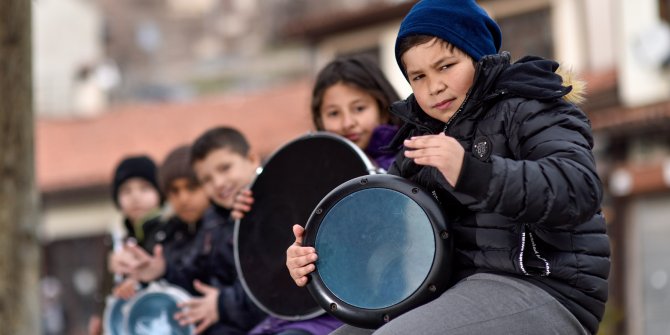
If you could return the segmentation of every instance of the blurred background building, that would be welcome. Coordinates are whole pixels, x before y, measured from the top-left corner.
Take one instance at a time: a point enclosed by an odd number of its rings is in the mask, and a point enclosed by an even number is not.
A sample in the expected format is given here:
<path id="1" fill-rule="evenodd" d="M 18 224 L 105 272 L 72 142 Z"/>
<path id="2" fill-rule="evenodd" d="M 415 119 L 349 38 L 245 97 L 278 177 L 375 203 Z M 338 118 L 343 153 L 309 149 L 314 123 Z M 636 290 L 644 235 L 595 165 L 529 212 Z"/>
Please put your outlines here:
<path id="1" fill-rule="evenodd" d="M 106 237 L 122 223 L 110 197 L 109 184 L 114 166 L 124 155 L 147 153 L 160 163 L 170 148 L 189 142 L 209 127 L 225 124 L 237 127 L 248 135 L 253 146 L 265 158 L 282 144 L 310 130 L 309 104 L 312 77 L 326 63 L 337 55 L 359 53 L 372 54 L 403 97 L 410 91 L 394 60 L 393 48 L 399 22 L 415 1 L 389 0 L 57 0 L 39 0 L 34 5 L 34 41 L 37 177 L 42 199 L 41 232 L 44 254 L 43 272 L 49 305 L 62 307 L 50 311 L 53 334 L 84 334 L 107 249 Z M 610 299 L 601 334 L 670 334 L 670 242 L 670 227 L 663 218 L 670 217 L 670 32 L 670 0 L 480 0 L 480 4 L 499 22 L 503 32 L 503 46 L 516 60 L 527 53 L 556 59 L 587 82 L 587 101 L 583 106 L 592 120 L 600 176 L 606 187 L 605 207 L 613 249 Z"/>

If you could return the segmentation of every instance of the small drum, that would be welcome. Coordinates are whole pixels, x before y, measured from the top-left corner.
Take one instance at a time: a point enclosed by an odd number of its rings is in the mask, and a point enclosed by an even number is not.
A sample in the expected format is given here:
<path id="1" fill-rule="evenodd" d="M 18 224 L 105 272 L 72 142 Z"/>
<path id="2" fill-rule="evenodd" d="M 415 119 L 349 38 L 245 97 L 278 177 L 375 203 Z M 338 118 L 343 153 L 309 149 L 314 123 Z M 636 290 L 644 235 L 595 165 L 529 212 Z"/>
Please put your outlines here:
<path id="1" fill-rule="evenodd" d="M 315 247 L 319 257 L 307 287 L 318 303 L 336 317 L 346 323 L 363 328 L 375 328 L 403 313 L 436 298 L 448 288 L 451 243 L 447 222 L 437 201 L 417 184 L 393 175 L 372 175 L 355 178 L 341 185 L 327 195 L 317 206 L 307 223 L 304 245 Z"/>
<path id="2" fill-rule="evenodd" d="M 252 210 L 236 223 L 235 234 L 235 255 L 237 269 L 246 292 L 257 305 L 268 314 L 287 320 L 298 320 L 312 318 L 324 312 L 305 289 L 297 287 L 286 269 L 286 250 L 295 240 L 291 227 L 295 224 L 304 225 L 313 209 L 323 197 L 340 184 L 355 177 L 375 173 L 375 167 L 360 149 L 347 139 L 330 133 L 317 132 L 308 134 L 292 141 L 282 147 L 271 156 L 251 186 L 254 198 Z"/>
<path id="3" fill-rule="evenodd" d="M 126 303 L 126 300 L 109 295 L 106 300 L 105 309 L 103 315 L 103 333 L 107 335 L 124 335 L 123 329 L 124 323 L 123 307 Z"/>
<path id="4" fill-rule="evenodd" d="M 193 325 L 187 326 L 180 326 L 178 322 L 174 319 L 174 314 L 180 310 L 177 304 L 191 299 L 191 297 L 186 291 L 179 287 L 165 283 L 161 282 L 157 283 L 152 283 L 145 289 L 141 291 L 134 297 L 127 302 L 123 308 L 125 335 L 190 335 L 195 333 L 195 329 Z"/>

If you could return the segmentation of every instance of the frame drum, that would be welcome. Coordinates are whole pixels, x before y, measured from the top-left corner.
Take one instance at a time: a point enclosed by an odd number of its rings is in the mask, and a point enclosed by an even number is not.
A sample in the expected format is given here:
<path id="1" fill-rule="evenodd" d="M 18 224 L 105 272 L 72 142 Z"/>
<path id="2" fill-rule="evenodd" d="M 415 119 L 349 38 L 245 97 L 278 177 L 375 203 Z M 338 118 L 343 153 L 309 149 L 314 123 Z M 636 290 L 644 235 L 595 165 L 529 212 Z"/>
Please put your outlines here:
<path id="1" fill-rule="evenodd" d="M 337 187 L 320 202 L 307 222 L 304 246 L 315 246 L 318 256 L 315 271 L 311 273 L 307 288 L 321 306 L 343 322 L 363 328 L 376 328 L 405 312 L 436 298 L 448 288 L 451 246 L 446 219 L 439 205 L 432 195 L 421 189 L 419 185 L 397 176 L 389 175 L 372 175 L 355 178 Z"/>
<path id="2" fill-rule="evenodd" d="M 126 300 L 109 295 L 106 299 L 105 309 L 103 315 L 103 334 L 110 335 L 123 335 L 124 318 L 124 314 L 122 313 L 123 307 L 126 303 Z"/>
<path id="3" fill-rule="evenodd" d="M 252 210 L 236 223 L 235 234 L 235 255 L 238 272 L 245 290 L 256 305 L 269 314 L 285 320 L 299 320 L 312 318 L 324 312 L 305 289 L 297 287 L 286 269 L 286 250 L 295 240 L 291 227 L 295 224 L 304 225 L 313 209 L 323 197 L 340 184 L 355 177 L 366 175 L 375 172 L 375 168 L 368 158 L 355 144 L 344 138 L 334 134 L 322 132 L 314 132 L 296 139 L 280 148 L 272 155 L 256 178 L 251 187 L 254 198 Z"/>
<path id="4" fill-rule="evenodd" d="M 182 288 L 162 282 L 155 282 L 150 284 L 147 288 L 139 292 L 136 296 L 129 300 L 123 308 L 125 317 L 124 326 L 125 332 L 122 334 L 133 335 L 190 335 L 195 333 L 195 329 L 193 325 L 187 326 L 180 326 L 178 322 L 173 317 L 180 309 L 177 304 L 191 299 L 191 296 Z"/>

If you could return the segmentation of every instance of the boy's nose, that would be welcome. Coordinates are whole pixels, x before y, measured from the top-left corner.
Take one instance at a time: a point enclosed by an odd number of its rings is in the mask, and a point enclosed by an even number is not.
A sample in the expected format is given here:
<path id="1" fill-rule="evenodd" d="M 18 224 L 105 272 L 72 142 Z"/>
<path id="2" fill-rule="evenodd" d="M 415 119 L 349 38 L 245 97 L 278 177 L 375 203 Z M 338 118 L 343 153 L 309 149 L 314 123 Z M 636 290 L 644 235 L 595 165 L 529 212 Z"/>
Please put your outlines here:
<path id="1" fill-rule="evenodd" d="M 441 93 L 445 90 L 447 86 L 446 85 L 442 80 L 438 79 L 437 80 L 433 80 L 429 82 L 429 86 L 430 94 L 433 95 L 437 95 Z"/>

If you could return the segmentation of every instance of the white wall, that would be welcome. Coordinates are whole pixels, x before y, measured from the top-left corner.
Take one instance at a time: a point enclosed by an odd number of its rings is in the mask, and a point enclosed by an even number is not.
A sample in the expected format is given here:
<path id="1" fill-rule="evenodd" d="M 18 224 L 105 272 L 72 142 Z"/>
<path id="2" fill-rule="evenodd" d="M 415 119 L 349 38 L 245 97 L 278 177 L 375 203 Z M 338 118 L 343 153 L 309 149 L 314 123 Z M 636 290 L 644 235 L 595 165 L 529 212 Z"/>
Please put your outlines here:
<path id="1" fill-rule="evenodd" d="M 40 232 L 40 236 L 43 241 L 50 241 L 67 238 L 72 238 L 104 234 L 110 233 L 116 229 L 119 231 L 124 231 L 121 216 L 108 197 L 97 199 L 90 199 L 86 201 L 79 200 L 70 204 L 60 204 L 43 208 Z"/>
<path id="2" fill-rule="evenodd" d="M 616 52 L 619 56 L 617 69 L 619 77 L 619 94 L 626 106 L 636 106 L 654 103 L 670 98 L 670 73 L 667 69 L 663 71 L 659 68 L 643 63 L 634 53 L 634 44 L 637 38 L 645 31 L 660 21 L 658 9 L 658 0 L 617 0 L 616 15 L 617 28 Z"/>
<path id="3" fill-rule="evenodd" d="M 616 66 L 617 56 L 616 48 L 614 39 L 615 35 L 615 3 L 610 0 L 590 0 L 581 2 L 587 19 L 585 23 L 587 38 L 586 44 L 587 56 L 587 64 L 589 69 L 596 72 L 610 70 Z"/>
<path id="4" fill-rule="evenodd" d="M 632 223 L 627 228 L 627 242 L 630 242 L 626 259 L 627 268 L 623 270 L 626 275 L 628 310 L 627 334 L 666 335 L 670 327 L 670 321 L 667 317 L 670 313 L 670 257 L 670 244 L 667 239 L 670 234 L 670 226 L 668 222 L 670 197 L 641 198 L 634 201 L 631 206 L 631 211 L 628 222 Z"/>
<path id="5" fill-rule="evenodd" d="M 34 67 L 35 108 L 39 115 L 65 115 L 72 112 L 74 94 L 73 89 L 75 74 L 82 65 L 100 60 L 102 53 L 102 20 L 99 9 L 96 5 L 96 1 L 74 0 L 41 0 L 33 3 L 33 23 L 34 47 L 33 51 Z"/>

